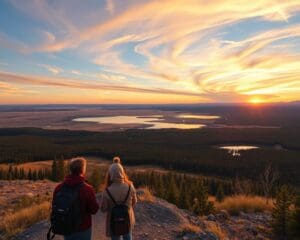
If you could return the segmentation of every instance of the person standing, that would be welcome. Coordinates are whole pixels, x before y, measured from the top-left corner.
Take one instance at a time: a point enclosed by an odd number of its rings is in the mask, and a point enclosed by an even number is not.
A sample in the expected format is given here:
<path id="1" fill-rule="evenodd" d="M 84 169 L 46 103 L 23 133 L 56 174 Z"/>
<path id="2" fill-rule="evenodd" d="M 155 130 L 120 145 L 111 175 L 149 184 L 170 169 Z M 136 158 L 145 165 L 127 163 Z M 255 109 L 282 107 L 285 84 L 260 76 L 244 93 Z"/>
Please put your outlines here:
<path id="1" fill-rule="evenodd" d="M 54 234 L 63 235 L 65 240 L 91 240 L 92 233 L 91 229 L 92 223 L 91 215 L 96 214 L 99 208 L 93 187 L 87 183 L 85 179 L 86 167 L 86 160 L 83 158 L 75 158 L 70 161 L 69 166 L 70 174 L 65 177 L 64 181 L 55 188 L 53 195 L 51 219 L 51 227 L 46 238 L 51 239 L 55 236 L 50 237 L 52 231 Z"/>
<path id="2" fill-rule="evenodd" d="M 113 240 L 132 240 L 132 231 L 134 227 L 135 221 L 134 211 L 133 208 L 137 201 L 136 191 L 133 184 L 129 179 L 125 172 L 123 167 L 120 163 L 120 160 L 113 163 L 110 167 L 106 176 L 106 188 L 102 195 L 102 200 L 100 206 L 101 210 L 106 213 L 106 235 Z"/>

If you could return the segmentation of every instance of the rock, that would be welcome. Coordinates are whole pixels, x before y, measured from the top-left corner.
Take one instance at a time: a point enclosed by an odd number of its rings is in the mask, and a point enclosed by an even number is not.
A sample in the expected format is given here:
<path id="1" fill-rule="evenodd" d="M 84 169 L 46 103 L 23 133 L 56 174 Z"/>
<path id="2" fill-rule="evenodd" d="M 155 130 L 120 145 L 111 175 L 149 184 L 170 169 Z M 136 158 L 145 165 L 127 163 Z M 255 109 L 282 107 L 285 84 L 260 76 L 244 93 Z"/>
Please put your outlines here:
<path id="1" fill-rule="evenodd" d="M 221 221 L 225 221 L 229 219 L 230 217 L 229 213 L 225 210 L 222 210 L 217 214 L 216 215 L 217 220 Z"/>
<path id="2" fill-rule="evenodd" d="M 216 217 L 212 214 L 210 214 L 207 216 L 207 220 L 210 221 L 216 221 Z"/>
<path id="3" fill-rule="evenodd" d="M 246 228 L 246 231 L 253 235 L 254 236 L 256 236 L 258 233 L 255 227 L 250 225 L 251 226 L 247 226 Z"/>

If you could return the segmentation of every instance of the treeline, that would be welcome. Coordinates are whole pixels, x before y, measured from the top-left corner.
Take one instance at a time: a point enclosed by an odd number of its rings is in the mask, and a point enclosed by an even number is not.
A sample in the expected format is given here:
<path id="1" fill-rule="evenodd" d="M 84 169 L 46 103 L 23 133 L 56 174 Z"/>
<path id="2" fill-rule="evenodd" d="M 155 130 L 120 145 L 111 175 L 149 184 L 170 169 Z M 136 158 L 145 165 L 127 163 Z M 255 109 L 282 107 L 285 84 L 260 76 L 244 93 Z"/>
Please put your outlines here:
<path id="1" fill-rule="evenodd" d="M 46 179 L 50 179 L 51 177 L 51 172 L 50 170 L 46 168 L 37 170 L 33 169 L 26 169 L 15 166 L 9 165 L 8 169 L 0 168 L 0 180 L 33 180 L 33 181 Z"/>
<path id="2" fill-rule="evenodd" d="M 47 130 L 27 128 L 21 129 L 0 129 L 0 162 L 19 163 L 40 160 L 49 160 L 62 155 L 66 158 L 74 157 L 79 155 L 96 156 L 110 158 L 118 154 L 128 165 L 147 164 L 154 164 L 169 169 L 233 178 L 245 178 L 257 181 L 257 173 L 262 171 L 270 161 L 280 170 L 280 182 L 300 186 L 300 170 L 298 138 L 295 129 L 250 129 L 212 129 L 190 130 L 132 130 L 121 132 L 112 132 L 108 133 L 102 132 L 71 131 L 63 130 Z M 224 143 L 235 144 L 251 144 L 255 143 L 264 147 L 255 150 L 244 151 L 240 157 L 234 157 L 225 150 L 218 149 L 214 146 Z M 283 148 L 287 148 L 290 150 L 276 150 L 272 147 L 276 144 L 281 144 Z"/>
<path id="3" fill-rule="evenodd" d="M 3 180 L 34 180 L 32 181 L 47 179 L 58 182 L 58 181 L 62 181 L 66 175 L 67 175 L 68 171 L 67 161 L 62 158 L 58 160 L 55 159 L 52 163 L 51 170 L 48 168 L 35 169 L 20 167 L 17 165 L 9 164 L 8 168 L 0 168 L 0 179 Z"/>

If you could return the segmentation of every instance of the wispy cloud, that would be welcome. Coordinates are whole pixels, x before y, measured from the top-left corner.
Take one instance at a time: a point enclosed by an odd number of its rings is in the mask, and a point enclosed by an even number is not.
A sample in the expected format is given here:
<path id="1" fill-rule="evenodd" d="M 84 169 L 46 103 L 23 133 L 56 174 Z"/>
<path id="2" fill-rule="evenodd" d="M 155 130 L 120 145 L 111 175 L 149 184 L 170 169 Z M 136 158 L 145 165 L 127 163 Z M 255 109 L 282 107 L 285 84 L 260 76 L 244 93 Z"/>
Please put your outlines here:
<path id="1" fill-rule="evenodd" d="M 51 73 L 55 75 L 59 74 L 59 73 L 63 72 L 63 69 L 56 66 L 53 66 L 44 64 L 40 64 L 38 65 L 46 69 Z"/>
<path id="2" fill-rule="evenodd" d="M 106 10 L 111 14 L 115 13 L 114 12 L 114 8 L 115 8 L 113 0 L 106 0 Z"/>
<path id="3" fill-rule="evenodd" d="M 30 46 L 3 33 L 0 37 L 0 46 L 24 53 L 55 54 L 77 54 L 94 68 L 96 64 L 99 73 L 90 73 L 76 64 L 71 68 L 77 68 L 67 73 L 77 79 L 48 78 L 42 77 L 42 82 L 38 81 L 35 76 L 26 76 L 27 84 L 54 85 L 59 87 L 82 88 L 86 89 L 101 88 L 114 91 L 143 92 L 162 94 L 198 96 L 202 99 L 214 101 L 246 100 L 252 95 L 260 95 L 269 101 L 281 99 L 288 100 L 300 99 L 299 91 L 300 47 L 300 24 L 289 20 L 300 13 L 300 0 L 281 1 L 283 0 L 240 1 L 228 0 L 205 1 L 193 0 L 116 1 L 108 0 L 99 3 L 75 1 L 72 5 L 64 1 L 29 0 L 25 3 L 14 0 L 10 0 L 15 8 L 47 26 L 40 31 L 39 42 Z M 39 65 L 55 75 L 64 72 L 63 67 L 43 63 Z M 102 83 L 93 83 L 94 79 L 101 79 Z M 18 75 L 13 78 L 19 81 L 22 76 Z M 74 59 L 64 59 L 66 63 Z M 239 29 L 244 24 L 248 27 Z"/>
<path id="4" fill-rule="evenodd" d="M 79 89 L 108 90 L 115 91 L 130 92 L 162 94 L 174 95 L 191 96 L 195 96 L 201 98 L 200 94 L 193 92 L 189 92 L 177 90 L 158 88 L 146 88 L 129 86 L 125 86 L 117 85 L 119 86 L 112 85 L 108 85 L 100 84 L 96 82 L 86 81 L 81 80 L 81 81 L 65 78 L 54 78 L 39 76 L 34 76 L 20 75 L 7 72 L 0 72 L 0 81 L 7 83 L 22 84 L 31 85 L 46 86 L 59 87 Z"/>

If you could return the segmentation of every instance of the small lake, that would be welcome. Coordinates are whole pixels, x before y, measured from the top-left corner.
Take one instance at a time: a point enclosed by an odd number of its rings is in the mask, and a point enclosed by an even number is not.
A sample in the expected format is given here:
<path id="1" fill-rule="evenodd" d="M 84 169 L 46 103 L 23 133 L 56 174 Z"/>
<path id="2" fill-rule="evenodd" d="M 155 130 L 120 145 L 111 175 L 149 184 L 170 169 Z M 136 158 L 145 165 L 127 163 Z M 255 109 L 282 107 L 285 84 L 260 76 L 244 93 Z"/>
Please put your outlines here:
<path id="1" fill-rule="evenodd" d="M 101 124 L 112 124 L 127 125 L 125 124 L 132 125 L 145 125 L 147 126 L 141 128 L 152 129 L 166 129 L 170 128 L 183 129 L 195 129 L 204 127 L 207 125 L 201 124 L 196 124 L 178 123 L 174 123 L 164 122 L 164 116 L 160 115 L 149 115 L 147 116 L 111 116 L 95 117 L 91 117 L 79 118 L 73 119 L 73 121 L 78 122 L 93 122 Z M 210 118 L 204 118 L 207 117 L 211 117 L 208 115 L 183 115 L 183 117 L 178 117 L 180 118 L 184 118 L 184 116 L 188 116 L 188 118 L 207 119 L 212 119 Z"/>
<path id="2" fill-rule="evenodd" d="M 227 152 L 233 155 L 231 156 L 239 156 L 242 154 L 239 152 L 244 151 L 246 151 L 260 148 L 258 146 L 244 145 L 228 145 L 226 146 L 222 146 L 218 147 L 221 149 L 225 149 L 229 151 Z"/>
<path id="3" fill-rule="evenodd" d="M 186 119 L 190 118 L 193 119 L 208 120 L 212 120 L 221 118 L 219 117 L 221 116 L 208 115 L 204 115 L 188 114 L 180 114 L 175 117 Z"/>

